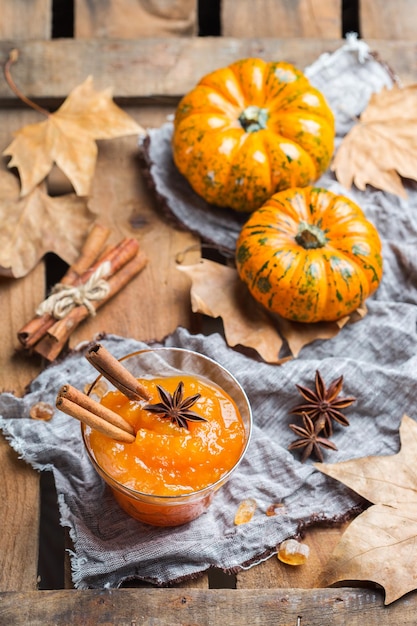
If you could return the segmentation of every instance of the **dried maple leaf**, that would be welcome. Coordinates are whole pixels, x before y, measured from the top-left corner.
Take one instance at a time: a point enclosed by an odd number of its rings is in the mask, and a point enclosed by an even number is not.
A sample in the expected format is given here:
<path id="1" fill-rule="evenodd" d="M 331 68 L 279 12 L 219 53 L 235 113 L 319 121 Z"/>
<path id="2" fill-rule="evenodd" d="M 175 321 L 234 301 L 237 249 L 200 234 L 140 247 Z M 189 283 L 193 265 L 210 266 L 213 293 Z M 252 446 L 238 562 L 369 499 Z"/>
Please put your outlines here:
<path id="1" fill-rule="evenodd" d="M 337 322 L 326 322 L 314 324 L 302 324 L 269 315 L 254 299 L 238 276 L 237 269 L 203 259 L 200 263 L 188 266 L 178 266 L 178 268 L 189 276 L 192 282 L 191 291 L 192 310 L 214 318 L 222 317 L 226 341 L 231 346 L 239 345 L 252 348 L 267 362 L 281 364 L 289 357 L 278 358 L 285 338 L 292 355 L 296 357 L 304 346 L 318 339 L 328 339 L 336 335 L 347 321 L 355 319 L 356 314 L 362 315 L 358 312 Z"/>
<path id="2" fill-rule="evenodd" d="M 127 135 L 144 133 L 144 129 L 113 102 L 111 90 L 95 91 L 91 77 L 72 91 L 58 110 L 53 113 L 45 112 L 47 120 L 26 126 L 15 132 L 15 138 L 2 154 L 12 156 L 7 167 L 17 167 L 21 180 L 21 196 L 26 195 L 40 183 L 49 173 L 55 163 L 69 179 L 77 195 L 88 195 L 92 178 L 94 173 L 97 155 L 97 146 L 95 140 L 108 139 Z"/>
<path id="3" fill-rule="evenodd" d="M 403 416 L 400 428 L 401 449 L 397 454 L 389 456 L 372 456 L 335 464 L 315 464 L 319 470 L 343 483 L 374 504 L 350 524 L 329 560 L 321 582 L 324 586 L 340 581 L 372 581 L 381 585 L 385 590 L 385 604 L 389 604 L 410 591 L 417 589 L 417 571 L 415 565 L 417 558 L 417 475 L 415 469 L 417 454 L 417 423 L 407 416 Z"/>
<path id="4" fill-rule="evenodd" d="M 381 92 L 373 94 L 365 111 L 361 114 L 359 122 L 352 128 L 343 140 L 336 154 L 331 167 L 340 183 L 349 190 L 353 182 L 360 190 L 364 190 L 367 184 L 405 198 L 406 194 L 401 177 L 417 180 L 417 84 L 403 88 L 395 86 L 391 89 L 384 88 Z"/>
<path id="5" fill-rule="evenodd" d="M 203 259 L 200 263 L 190 266 L 177 266 L 180 270 L 186 273 L 192 280 L 191 295 L 192 310 L 214 318 L 221 317 L 223 321 L 225 335 L 228 345 L 232 346 L 241 345 L 255 349 L 265 361 L 273 363 L 280 363 L 279 354 L 283 343 L 272 321 L 253 299 L 239 278 L 236 269 Z"/>
<path id="6" fill-rule="evenodd" d="M 94 217 L 87 207 L 85 199 L 72 194 L 56 197 L 50 197 L 38 186 L 22 199 L 19 195 L 20 189 L 19 181 L 11 173 L 0 171 L 0 257 L 0 275 L 18 278 L 27 274 L 36 264 L 46 252 L 54 252 L 65 261 L 70 264 L 76 260 L 87 230 L 90 228 Z"/>

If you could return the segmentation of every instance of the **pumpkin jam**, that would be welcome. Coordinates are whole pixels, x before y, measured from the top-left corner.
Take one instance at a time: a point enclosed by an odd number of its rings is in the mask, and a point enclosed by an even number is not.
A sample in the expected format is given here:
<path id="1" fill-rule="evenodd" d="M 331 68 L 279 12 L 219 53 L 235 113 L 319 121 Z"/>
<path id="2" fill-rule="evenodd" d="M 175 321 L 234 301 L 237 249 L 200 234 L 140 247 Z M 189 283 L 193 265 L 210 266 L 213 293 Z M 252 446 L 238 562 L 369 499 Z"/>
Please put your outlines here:
<path id="1" fill-rule="evenodd" d="M 129 444 L 118 442 L 92 429 L 88 429 L 85 434 L 86 442 L 99 466 L 115 480 L 130 489 L 155 496 L 179 496 L 201 490 L 218 481 L 233 468 L 240 458 L 246 442 L 244 425 L 236 405 L 229 395 L 215 384 L 201 377 L 186 375 L 180 375 L 162 378 L 139 379 L 152 396 L 148 403 L 130 401 L 120 391 L 110 391 L 101 398 L 101 403 L 116 412 L 132 425 L 136 434 L 136 440 Z M 181 380 L 184 385 L 184 400 L 195 394 L 202 394 L 192 406 L 192 410 L 206 421 L 187 421 L 187 427 L 180 426 L 169 417 L 146 410 L 146 404 L 160 403 L 161 399 L 157 388 L 158 384 L 172 396 Z"/>

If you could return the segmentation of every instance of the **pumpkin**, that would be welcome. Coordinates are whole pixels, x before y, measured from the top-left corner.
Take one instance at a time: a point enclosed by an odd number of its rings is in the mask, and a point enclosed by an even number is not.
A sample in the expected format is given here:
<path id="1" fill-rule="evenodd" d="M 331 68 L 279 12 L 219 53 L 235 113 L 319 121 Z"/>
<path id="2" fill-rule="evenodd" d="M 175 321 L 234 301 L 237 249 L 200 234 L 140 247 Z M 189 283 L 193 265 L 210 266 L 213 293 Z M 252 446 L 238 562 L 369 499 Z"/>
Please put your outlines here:
<path id="1" fill-rule="evenodd" d="M 382 275 L 381 241 L 375 226 L 368 220 L 360 207 L 350 199 L 321 188 L 307 187 L 290 189 L 275 194 L 261 207 L 252 214 L 243 226 L 238 238 L 236 250 L 236 265 L 240 277 L 247 286 L 253 297 L 271 312 L 293 321 L 310 323 L 324 321 L 336 321 L 356 310 L 378 288 Z"/>
<path id="2" fill-rule="evenodd" d="M 290 187 L 311 185 L 327 169 L 334 150 L 334 116 L 324 97 L 297 68 L 287 62 L 268 62 L 254 57 L 241 60 L 207 75 L 180 101 L 175 113 L 172 143 L 173 158 L 177 168 L 188 181 L 195 192 L 209 203 L 243 212 L 251 212 L 262 205 L 273 193 Z"/>

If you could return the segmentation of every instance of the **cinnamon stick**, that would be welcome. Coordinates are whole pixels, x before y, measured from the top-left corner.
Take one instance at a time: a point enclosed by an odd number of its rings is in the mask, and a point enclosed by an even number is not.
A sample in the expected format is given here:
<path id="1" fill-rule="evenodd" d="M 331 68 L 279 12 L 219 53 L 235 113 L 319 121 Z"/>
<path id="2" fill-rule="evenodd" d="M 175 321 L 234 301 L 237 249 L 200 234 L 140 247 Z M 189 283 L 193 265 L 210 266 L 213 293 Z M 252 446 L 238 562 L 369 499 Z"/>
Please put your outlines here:
<path id="1" fill-rule="evenodd" d="M 106 242 L 111 232 L 109 228 L 99 224 L 95 224 L 89 233 L 82 248 L 81 253 L 77 260 L 70 266 L 60 282 L 64 284 L 74 284 L 80 277 L 99 257 Z"/>
<path id="2" fill-rule="evenodd" d="M 116 273 L 137 254 L 139 245 L 136 239 L 128 238 L 124 238 L 120 243 L 113 247 L 95 263 L 87 268 L 81 275 L 76 275 L 76 272 L 71 273 L 71 281 L 64 284 L 81 284 L 86 282 L 102 263 L 109 261 L 110 265 L 109 275 Z M 25 348 L 32 348 L 37 342 L 43 338 L 48 331 L 56 323 L 56 319 L 50 314 L 46 314 L 36 317 L 23 327 L 17 334 L 19 340 Z M 86 254 L 89 254 L 88 249 Z"/>
<path id="3" fill-rule="evenodd" d="M 118 428 L 132 435 L 135 435 L 134 428 L 122 417 L 118 414 L 99 402 L 96 401 L 88 395 L 77 389 L 71 385 L 67 384 L 62 386 L 58 392 L 57 397 L 62 397 L 93 413 L 98 417 Z"/>
<path id="4" fill-rule="evenodd" d="M 125 238 L 110 249 L 103 255 L 81 275 L 74 285 L 85 284 L 95 271 L 105 262 L 110 262 L 110 270 L 109 277 L 114 274 L 134 257 L 138 252 L 139 248 L 139 244 L 137 240 L 133 238 Z"/>
<path id="5" fill-rule="evenodd" d="M 34 346 L 33 350 L 37 353 L 51 361 L 52 361 L 59 355 L 71 334 L 80 323 L 89 316 L 89 312 L 85 306 L 76 307 L 63 319 L 55 322 L 49 329 L 40 341 Z M 97 310 L 117 293 L 137 274 L 146 266 L 148 260 L 144 253 L 141 252 L 112 276 L 108 280 L 110 288 L 108 295 L 101 300 L 92 302 L 92 306 Z"/>
<path id="6" fill-rule="evenodd" d="M 110 229 L 100 224 L 95 224 L 88 235 L 85 241 L 78 259 L 74 264 L 70 266 L 61 280 L 62 283 L 69 285 L 74 284 L 98 257 L 110 233 Z M 55 321 L 52 315 L 46 313 L 41 316 L 36 316 L 25 325 L 18 331 L 17 336 L 20 342 L 24 347 L 29 348 L 33 346 L 38 340 L 42 338 Z"/>
<path id="7" fill-rule="evenodd" d="M 142 399 L 149 400 L 151 397 L 148 391 L 125 366 L 104 347 L 98 343 L 93 346 L 87 351 L 86 358 L 96 369 L 120 391 L 130 399 L 135 400 Z"/>
<path id="8" fill-rule="evenodd" d="M 56 407 L 63 412 L 75 418 L 111 438 L 124 443 L 132 443 L 136 440 L 134 434 L 123 429 L 107 421 L 107 420 L 86 408 L 63 395 L 58 394 L 56 401 Z M 98 402 L 97 405 L 101 406 Z"/>

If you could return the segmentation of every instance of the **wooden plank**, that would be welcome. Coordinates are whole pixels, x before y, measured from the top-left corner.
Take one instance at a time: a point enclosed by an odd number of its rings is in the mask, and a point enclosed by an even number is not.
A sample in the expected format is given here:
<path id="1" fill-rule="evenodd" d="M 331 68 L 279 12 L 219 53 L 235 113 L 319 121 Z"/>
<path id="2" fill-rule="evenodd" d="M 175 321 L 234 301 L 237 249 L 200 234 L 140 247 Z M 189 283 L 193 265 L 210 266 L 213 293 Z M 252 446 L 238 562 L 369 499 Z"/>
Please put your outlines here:
<path id="1" fill-rule="evenodd" d="M 74 37 L 79 38 L 122 38 L 151 37 L 160 36 L 164 37 L 181 36 L 189 36 L 197 34 L 197 15 L 196 0 L 105 0 L 75 0 L 75 27 Z"/>
<path id="2" fill-rule="evenodd" d="M 293 566 L 282 564 L 275 555 L 257 566 L 238 572 L 236 576 L 236 586 L 240 589 L 246 589 L 301 588 L 308 589 L 320 586 L 320 577 L 331 553 L 336 546 L 346 526 L 316 527 L 307 530 L 306 535 L 302 540 L 310 549 L 310 553 L 306 563 L 301 566 Z"/>
<path id="3" fill-rule="evenodd" d="M 0 518 L 0 553 L 1 557 L 0 578 L 0 589 L 5 591 L 10 590 L 31 590 L 36 589 L 39 515 L 39 475 L 19 459 L 1 434 L 0 436 Z M 1 391 L 9 391 L 21 396 L 25 387 L 38 372 L 40 365 L 39 361 L 29 362 L 14 351 L 17 347 L 16 331 L 33 304 L 44 291 L 44 274 L 43 267 L 41 263 L 30 275 L 18 281 L 4 278 L 0 278 L 0 315 L 2 322 L 0 329 L 0 342 L 2 347 L 0 354 Z"/>
<path id="4" fill-rule="evenodd" d="M 1 566 L 0 571 L 0 590 L 4 591 L 21 590 L 36 590 L 37 578 L 38 538 L 39 518 L 39 476 L 27 465 L 17 458 L 17 457 L 1 434 L 0 437 L 0 496 L 2 504 L 0 508 L 0 526 L 1 530 L 0 543 Z"/>
<path id="5" fill-rule="evenodd" d="M 125 289 L 101 309 L 95 317 L 85 321 L 71 337 L 71 345 L 76 345 L 79 341 L 90 340 L 95 333 L 103 331 L 134 337 L 145 341 L 162 339 L 178 326 L 192 327 L 192 315 L 190 306 L 189 281 L 177 268 L 175 258 L 181 252 L 191 247 L 195 250 L 189 257 L 191 262 L 197 262 L 200 257 L 198 240 L 188 232 L 173 229 L 155 205 L 154 197 L 142 175 L 138 159 L 139 155 L 138 138 L 133 136 L 100 143 L 98 160 L 89 205 L 112 230 L 112 238 L 115 243 L 125 236 L 136 237 L 148 258 L 148 265 Z M 152 116 L 147 116 L 142 109 L 125 109 L 143 126 L 160 126 L 172 110 L 159 109 L 159 116 L 155 107 Z"/>
<path id="6" fill-rule="evenodd" d="M 227 626 L 242 626 L 242 621 L 251 626 L 321 626 L 325 625 L 340 626 L 391 626 L 396 623 L 405 626 L 415 626 L 417 599 L 414 593 L 388 607 L 384 606 L 382 592 L 346 588 L 341 589 L 307 590 L 261 590 L 133 589 L 74 591 L 43 591 L 28 593 L 0 593 L 0 622 L 4 624 L 42 626 L 46 624 L 94 626 L 117 624 L 140 626 L 182 626 L 186 625 L 211 626 L 218 623 Z"/>
<path id="7" fill-rule="evenodd" d="M 394 1 L 380 0 L 360 0 L 359 5 L 360 33 L 364 39 L 373 38 L 378 38 L 390 40 L 408 40 L 414 42 L 417 40 L 417 3 L 413 0 L 398 0 Z"/>
<path id="8" fill-rule="evenodd" d="M 43 39 L 48 39 L 51 37 L 52 23 L 52 0 L 24 0 L 0 0 L 0 40 L 11 39 L 28 40 L 36 38 Z"/>
<path id="9" fill-rule="evenodd" d="M 27 590 L 36 588 L 39 514 L 39 475 L 17 457 L 3 437 L 0 436 L 0 525 L 0 553 L 1 557 L 0 578 L 0 590 Z M 27 385 L 41 369 L 40 359 L 27 359 L 17 350 L 19 346 L 16 333 L 32 313 L 33 309 L 45 292 L 45 277 L 44 266 L 41 262 L 30 274 L 18 280 L 9 278 L 0 278 L 0 318 L 2 322 L 0 326 L 0 391 L 9 391 L 18 396 L 22 395 Z M 12 132 L 21 126 L 36 119 L 36 112 L 29 110 L 18 111 L 0 111 L 0 148 L 2 152 L 10 140 Z M 0 167 L 5 170 L 6 164 L 2 161 Z"/>
<path id="10" fill-rule="evenodd" d="M 320 0 L 320 2 L 314 2 L 308 0 L 249 0 L 222 0 L 221 7 L 221 13 L 222 35 L 228 37 L 278 37 L 282 38 L 299 37 L 337 38 L 342 36 L 342 13 L 341 0 Z"/>
<path id="11" fill-rule="evenodd" d="M 0 590 L 27 590 L 36 589 L 39 515 L 39 476 L 14 453 L 2 435 L 0 435 L 0 515 L 0 553 L 1 557 L 0 578 Z M 2 348 L 0 352 L 1 391 L 8 391 L 20 396 L 29 382 L 38 372 L 40 368 L 39 360 L 29 362 L 15 351 L 17 347 L 16 331 L 25 318 L 34 303 L 44 291 L 44 266 L 40 264 L 27 277 L 19 280 L 0 278 L 0 317 L 2 321 L 0 328 L 0 341 Z"/>
<path id="12" fill-rule="evenodd" d="M 314 62 L 322 53 L 336 50 L 343 44 L 343 40 L 295 39 L 223 39 L 220 47 L 218 38 L 195 38 L 123 40 L 63 40 L 20 42 L 0 42 L 0 65 L 7 59 L 11 48 L 18 46 L 20 50 L 20 59 L 13 68 L 14 80 L 25 94 L 45 104 L 57 104 L 67 96 L 70 90 L 92 75 L 96 89 L 113 87 L 115 96 L 122 104 L 143 102 L 145 98 L 150 103 L 159 104 L 164 98 L 175 101 L 195 85 L 198 80 L 206 73 L 240 58 L 258 56 L 267 59 L 287 60 L 302 68 Z M 368 43 L 406 82 L 414 80 L 417 64 L 417 49 L 414 43 L 374 40 Z M 0 106 L 12 106 L 17 104 L 17 99 L 4 81 L 0 81 Z M 68 71 L 68 59 L 71 59 L 71 72 Z"/>

